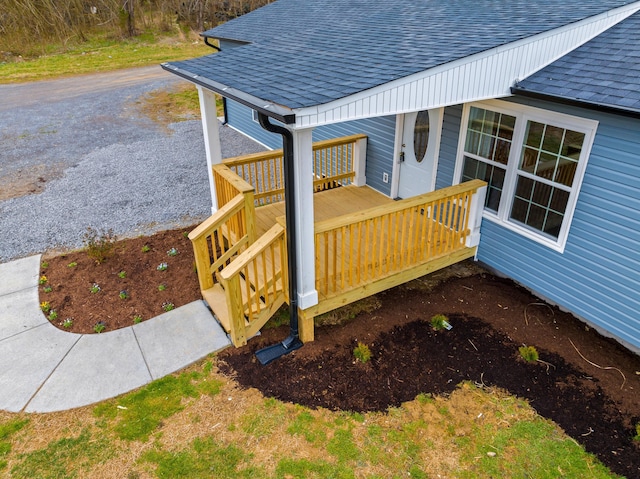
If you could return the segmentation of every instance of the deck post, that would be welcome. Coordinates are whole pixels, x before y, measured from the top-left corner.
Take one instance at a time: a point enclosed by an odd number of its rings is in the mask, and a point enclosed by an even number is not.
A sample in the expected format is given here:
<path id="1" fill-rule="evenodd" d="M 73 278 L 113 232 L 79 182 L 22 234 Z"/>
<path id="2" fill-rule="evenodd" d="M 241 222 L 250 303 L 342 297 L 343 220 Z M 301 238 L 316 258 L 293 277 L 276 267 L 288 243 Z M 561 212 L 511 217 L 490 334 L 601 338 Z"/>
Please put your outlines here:
<path id="1" fill-rule="evenodd" d="M 197 84 L 203 130 L 206 155 L 212 207 L 212 214 L 216 212 L 218 208 L 212 166 L 221 162 L 222 158 L 219 134 L 219 122 L 217 118 L 216 99 L 214 93 L 198 85 Z"/>
<path id="2" fill-rule="evenodd" d="M 353 168 L 355 175 L 353 182 L 353 185 L 360 187 L 366 185 L 366 161 L 367 141 L 366 137 L 355 141 L 353 148 Z"/>
<path id="3" fill-rule="evenodd" d="M 487 186 L 482 186 L 473 194 L 470 207 L 468 227 L 470 232 L 466 240 L 466 246 L 471 247 L 478 246 L 480 241 L 480 230 L 486 195 Z"/>
<path id="4" fill-rule="evenodd" d="M 298 282 L 297 286 L 298 298 L 298 308 L 302 310 L 318 304 L 318 294 L 315 288 L 315 245 L 313 183 L 313 158 L 312 129 L 304 129 L 300 130 L 293 130 L 295 177 L 294 190 L 296 209 L 295 223 L 296 227 L 296 243 Z"/>

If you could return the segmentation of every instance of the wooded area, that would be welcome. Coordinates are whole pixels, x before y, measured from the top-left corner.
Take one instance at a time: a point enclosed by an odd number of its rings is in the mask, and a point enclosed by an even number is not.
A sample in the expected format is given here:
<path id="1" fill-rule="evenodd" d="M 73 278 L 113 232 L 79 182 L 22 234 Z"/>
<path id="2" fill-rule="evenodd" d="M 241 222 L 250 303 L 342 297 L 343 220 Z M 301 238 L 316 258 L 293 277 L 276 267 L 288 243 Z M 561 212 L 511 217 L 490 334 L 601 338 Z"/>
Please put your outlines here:
<path id="1" fill-rule="evenodd" d="M 47 43 L 62 43 L 83 41 L 93 33 L 105 33 L 109 36 L 127 38 L 149 30 L 169 32 L 178 29 L 182 31 L 194 30 L 199 32 L 213 27 L 268 3 L 273 0 L 0 0 L 0 50 L 9 51 L 15 54 L 22 54 L 29 45 L 40 44 L 44 50 Z"/>

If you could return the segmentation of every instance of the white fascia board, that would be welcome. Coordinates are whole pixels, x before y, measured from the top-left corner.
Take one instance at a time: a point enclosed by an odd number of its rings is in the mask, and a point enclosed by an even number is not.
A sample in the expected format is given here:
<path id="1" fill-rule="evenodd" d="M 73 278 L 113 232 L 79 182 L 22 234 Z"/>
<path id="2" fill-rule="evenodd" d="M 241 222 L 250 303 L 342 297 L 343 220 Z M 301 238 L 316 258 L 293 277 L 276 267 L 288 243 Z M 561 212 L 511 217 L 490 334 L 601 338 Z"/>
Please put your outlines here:
<path id="1" fill-rule="evenodd" d="M 634 3 L 567 25 L 438 66 L 329 103 L 294 110 L 296 119 L 295 128 L 305 128 L 366 118 L 391 115 L 495 98 L 510 96 L 510 89 L 516 82 L 529 76 L 595 37 L 639 10 L 640 2 Z"/>

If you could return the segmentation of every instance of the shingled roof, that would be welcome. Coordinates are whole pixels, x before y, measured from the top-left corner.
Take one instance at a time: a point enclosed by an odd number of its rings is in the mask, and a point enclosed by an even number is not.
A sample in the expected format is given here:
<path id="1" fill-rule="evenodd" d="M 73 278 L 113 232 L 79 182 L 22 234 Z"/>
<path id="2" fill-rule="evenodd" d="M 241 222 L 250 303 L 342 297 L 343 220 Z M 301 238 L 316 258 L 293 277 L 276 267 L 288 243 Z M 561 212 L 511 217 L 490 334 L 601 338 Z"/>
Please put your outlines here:
<path id="1" fill-rule="evenodd" d="M 535 94 L 583 103 L 587 106 L 631 112 L 640 113 L 640 13 L 636 13 L 572 52 L 519 83 L 513 88 L 513 92 L 528 95 Z"/>
<path id="2" fill-rule="evenodd" d="M 203 33 L 207 37 L 246 42 L 241 47 L 225 49 L 216 54 L 190 60 L 162 65 L 166 69 L 219 90 L 230 91 L 292 110 L 324 104 L 485 51 L 577 22 L 635 2 L 628 0 L 513 0 L 505 3 L 492 0 L 276 0 L 278 1 Z"/>

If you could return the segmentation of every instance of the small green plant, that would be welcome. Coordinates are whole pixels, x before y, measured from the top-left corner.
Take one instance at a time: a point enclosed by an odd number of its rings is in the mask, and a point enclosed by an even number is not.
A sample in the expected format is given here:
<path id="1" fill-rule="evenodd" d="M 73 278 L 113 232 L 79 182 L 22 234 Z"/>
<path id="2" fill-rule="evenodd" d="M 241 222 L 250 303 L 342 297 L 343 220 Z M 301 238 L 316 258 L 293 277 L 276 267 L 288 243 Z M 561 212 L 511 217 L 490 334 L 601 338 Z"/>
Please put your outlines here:
<path id="1" fill-rule="evenodd" d="M 48 268 L 49 264 L 48 262 L 42 262 L 41 264 L 41 268 L 44 269 Z"/>
<path id="2" fill-rule="evenodd" d="M 445 329 L 450 330 L 452 327 L 448 320 L 447 316 L 441 314 L 437 314 L 432 317 L 430 321 L 431 326 L 434 330 L 439 331 Z"/>
<path id="3" fill-rule="evenodd" d="M 129 294 L 128 291 L 124 290 L 121 290 L 119 293 L 119 297 L 121 300 L 125 300 L 129 298 Z"/>
<path id="4" fill-rule="evenodd" d="M 96 283 L 94 283 L 90 288 L 90 292 L 93 294 L 99 293 L 101 290 L 100 286 Z"/>
<path id="5" fill-rule="evenodd" d="M 145 245 L 142 246 L 141 250 L 143 253 L 147 253 L 147 252 L 151 251 L 151 250 L 150 246 L 145 244 Z"/>
<path id="6" fill-rule="evenodd" d="M 49 313 L 48 318 L 50 321 L 54 321 L 58 318 L 58 314 L 56 310 L 52 309 Z"/>
<path id="7" fill-rule="evenodd" d="M 365 343 L 358 342 L 358 344 L 354 350 L 353 349 L 353 354 L 356 360 L 357 360 L 364 364 L 368 362 L 371 358 L 371 352 L 369 347 Z"/>
<path id="8" fill-rule="evenodd" d="M 635 427 L 636 433 L 636 434 L 633 438 L 634 441 L 636 441 L 640 442 L 640 423 L 637 423 Z"/>
<path id="9" fill-rule="evenodd" d="M 165 302 L 164 304 L 163 302 L 162 309 L 166 312 L 170 311 L 174 309 L 175 309 L 175 305 L 173 303 L 169 302 Z"/>
<path id="10" fill-rule="evenodd" d="M 535 347 L 531 346 L 526 346 L 522 345 L 524 346 L 519 347 L 519 352 L 521 357 L 527 362 L 531 363 L 535 362 L 539 360 L 539 356 L 538 352 Z"/>
<path id="11" fill-rule="evenodd" d="M 52 292 L 52 287 L 50 286 L 46 286 L 43 288 L 43 292 L 48 293 Z"/>
<path id="12" fill-rule="evenodd" d="M 83 241 L 87 254 L 98 263 L 102 263 L 112 256 L 114 252 L 116 237 L 111 228 L 105 232 L 101 232 L 89 227 L 83 237 Z"/>
<path id="13" fill-rule="evenodd" d="M 51 304 L 47 301 L 45 301 L 40 303 L 40 308 L 44 313 L 48 313 L 51 309 Z"/>
<path id="14" fill-rule="evenodd" d="M 46 276 L 45 275 L 41 275 L 39 279 L 39 284 L 42 285 L 46 284 L 48 280 Z"/>
<path id="15" fill-rule="evenodd" d="M 121 271 L 117 274 L 120 279 L 125 279 L 127 274 L 126 271 Z"/>
<path id="16" fill-rule="evenodd" d="M 105 322 L 101 321 L 100 321 L 94 325 L 93 329 L 95 333 L 101 333 L 106 329 L 106 325 Z"/>
<path id="17" fill-rule="evenodd" d="M 166 290 L 166 285 L 164 284 L 159 284 L 157 289 L 159 290 L 157 291 L 162 291 Z"/>
<path id="18" fill-rule="evenodd" d="M 77 266 L 77 262 L 72 262 L 67 265 L 68 268 L 75 268 Z"/>
<path id="19" fill-rule="evenodd" d="M 166 262 L 162 262 L 157 266 L 157 270 L 160 271 L 166 271 L 168 268 L 168 264 Z"/>
<path id="20" fill-rule="evenodd" d="M 67 318 L 62 322 L 62 326 L 66 329 L 68 329 L 72 327 L 73 326 L 73 322 L 72 318 Z"/>
<path id="21" fill-rule="evenodd" d="M 170 256 L 174 256 L 178 255 L 179 251 L 176 248 L 172 247 L 171 249 L 167 251 L 167 254 Z"/>
<path id="22" fill-rule="evenodd" d="M 133 318 L 133 322 L 134 324 L 138 324 L 142 322 L 142 317 L 139 315 L 135 315 Z"/>

